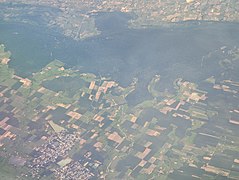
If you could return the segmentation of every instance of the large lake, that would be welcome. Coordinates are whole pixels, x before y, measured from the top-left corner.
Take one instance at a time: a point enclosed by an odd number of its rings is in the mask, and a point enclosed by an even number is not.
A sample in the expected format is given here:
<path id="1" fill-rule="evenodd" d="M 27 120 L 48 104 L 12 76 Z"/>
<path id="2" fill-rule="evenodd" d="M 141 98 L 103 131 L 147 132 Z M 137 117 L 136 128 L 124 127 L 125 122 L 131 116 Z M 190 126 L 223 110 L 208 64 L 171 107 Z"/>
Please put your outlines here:
<path id="1" fill-rule="evenodd" d="M 153 75 L 158 74 L 162 75 L 162 81 L 170 83 L 176 78 L 181 77 L 185 78 L 186 80 L 197 81 L 210 76 L 210 71 L 214 71 L 214 67 L 210 67 L 209 71 L 205 72 L 200 66 L 201 59 L 206 54 L 223 46 L 228 46 L 230 47 L 239 46 L 239 40 L 238 36 L 239 28 L 239 24 L 234 23 L 192 22 L 182 23 L 169 27 L 141 29 L 128 29 L 127 24 L 129 17 L 120 13 L 103 13 L 96 16 L 96 23 L 98 28 L 102 31 L 101 35 L 81 41 L 75 41 L 70 38 L 65 37 L 58 32 L 43 26 L 36 26 L 24 24 L 0 22 L 0 43 L 4 43 L 8 49 L 12 51 L 12 60 L 9 65 L 16 69 L 17 73 L 24 76 L 31 75 L 31 73 L 37 71 L 48 63 L 54 59 L 58 59 L 70 66 L 80 68 L 82 72 L 91 72 L 105 76 L 110 76 L 124 85 L 126 85 L 131 82 L 133 77 L 138 77 L 141 82 L 140 86 L 145 87 Z"/>

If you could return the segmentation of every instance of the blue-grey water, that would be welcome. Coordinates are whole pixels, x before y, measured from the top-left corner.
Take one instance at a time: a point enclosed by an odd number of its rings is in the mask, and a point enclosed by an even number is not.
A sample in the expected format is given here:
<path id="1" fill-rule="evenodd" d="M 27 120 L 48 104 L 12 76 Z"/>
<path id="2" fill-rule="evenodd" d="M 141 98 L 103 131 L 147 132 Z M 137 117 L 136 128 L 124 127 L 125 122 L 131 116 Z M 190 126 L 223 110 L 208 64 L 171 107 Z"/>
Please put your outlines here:
<path id="1" fill-rule="evenodd" d="M 81 41 L 76 41 L 70 38 L 64 36 L 58 31 L 42 26 L 37 26 L 26 24 L 0 22 L 0 43 L 4 43 L 8 49 L 12 51 L 12 60 L 10 64 L 20 75 L 25 76 L 31 75 L 31 73 L 37 71 L 54 59 L 58 59 L 70 66 L 75 66 L 85 72 L 91 72 L 102 75 L 111 77 L 125 85 L 131 82 L 133 77 L 139 77 L 142 88 L 145 88 L 149 80 L 153 75 L 158 74 L 162 75 L 162 81 L 166 87 L 167 83 L 171 83 L 175 78 L 182 77 L 188 80 L 197 81 L 207 77 L 214 71 L 216 67 L 208 67 L 207 71 L 200 67 L 202 56 L 223 46 L 228 46 L 230 47 L 239 46 L 239 40 L 238 36 L 239 28 L 239 24 L 235 23 L 216 23 L 190 22 L 169 27 L 141 29 L 128 29 L 127 24 L 129 16 L 119 13 L 103 13 L 95 16 L 97 28 L 102 31 L 101 35 Z"/>

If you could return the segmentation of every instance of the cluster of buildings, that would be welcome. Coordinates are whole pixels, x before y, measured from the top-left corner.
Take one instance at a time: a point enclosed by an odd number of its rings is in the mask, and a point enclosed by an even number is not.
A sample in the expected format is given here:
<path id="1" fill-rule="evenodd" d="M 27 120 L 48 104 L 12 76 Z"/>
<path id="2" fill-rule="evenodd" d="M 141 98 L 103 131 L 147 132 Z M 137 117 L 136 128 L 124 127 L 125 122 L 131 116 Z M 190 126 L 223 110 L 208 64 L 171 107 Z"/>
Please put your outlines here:
<path id="1" fill-rule="evenodd" d="M 54 135 L 49 138 L 48 137 L 48 142 L 39 147 L 34 148 L 34 150 L 33 152 L 40 155 L 33 159 L 31 164 L 28 166 L 33 167 L 39 167 L 39 168 L 47 166 L 50 163 L 55 163 L 59 156 L 60 157 L 65 157 L 74 145 L 77 140 L 79 140 L 79 137 L 75 134 L 70 134 L 63 131 L 61 131 L 61 132 Z"/>
<path id="2" fill-rule="evenodd" d="M 169 95 L 165 95 L 155 88 L 151 88 L 152 98 L 133 106 L 128 105 L 126 97 L 135 90 L 135 82 L 127 87 L 122 87 L 116 82 L 112 80 L 98 77 L 88 74 L 84 74 L 65 68 L 62 62 L 54 61 L 28 79 L 16 76 L 4 63 L 4 72 L 12 72 L 11 78 L 0 77 L 0 140 L 2 148 L 7 148 L 10 164 L 23 166 L 29 170 L 25 175 L 31 174 L 35 179 L 50 177 L 58 179 L 90 179 L 95 178 L 109 179 L 142 178 L 146 179 L 155 178 L 160 176 L 173 179 L 178 177 L 197 178 L 205 179 L 216 176 L 234 178 L 238 165 L 239 153 L 237 149 L 239 140 L 237 135 L 238 117 L 238 103 L 232 99 L 237 98 L 239 83 L 235 80 L 218 80 L 219 77 L 211 77 L 199 84 L 180 79 L 174 80 L 174 91 Z M 66 77 L 70 80 L 82 81 L 82 86 L 76 90 L 73 98 L 61 91 L 56 91 L 47 86 L 45 82 L 61 81 L 61 77 Z M 218 99 L 226 100 L 220 105 L 229 104 L 227 117 L 221 117 L 220 106 Z M 160 76 L 156 76 L 156 80 L 152 82 L 151 87 L 156 87 L 160 81 Z M 229 59 L 236 63 L 237 50 Z"/>
<path id="3" fill-rule="evenodd" d="M 45 137 L 46 141 L 47 142 L 38 147 L 34 148 L 32 152 L 31 151 L 32 160 L 27 163 L 27 165 L 31 170 L 30 172 L 32 177 L 34 177 L 39 178 L 41 174 L 41 171 L 45 172 L 51 165 L 59 163 L 59 165 L 62 165 L 61 161 L 64 162 L 69 162 L 66 159 L 68 158 L 68 154 L 69 152 L 75 144 L 75 142 L 79 140 L 79 136 L 78 135 L 74 133 L 74 134 L 67 133 L 66 131 L 61 131 L 61 132 L 53 134 L 53 135 L 49 137 Z"/>
<path id="4" fill-rule="evenodd" d="M 90 170 L 83 166 L 79 161 L 74 161 L 76 162 L 72 162 L 65 166 L 61 168 L 55 170 L 55 175 L 56 179 L 61 180 L 89 180 L 92 176 L 93 178 L 94 174 L 90 172 Z"/>

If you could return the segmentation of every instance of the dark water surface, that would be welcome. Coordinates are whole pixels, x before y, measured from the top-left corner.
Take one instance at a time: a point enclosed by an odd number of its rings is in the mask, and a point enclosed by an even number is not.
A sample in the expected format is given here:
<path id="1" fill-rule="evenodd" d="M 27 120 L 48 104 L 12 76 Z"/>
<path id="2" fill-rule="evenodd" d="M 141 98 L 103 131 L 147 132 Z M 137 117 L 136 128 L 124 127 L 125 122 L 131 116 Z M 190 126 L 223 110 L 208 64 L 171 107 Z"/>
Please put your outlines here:
<path id="1" fill-rule="evenodd" d="M 182 77 L 188 80 L 196 81 L 208 76 L 200 67 L 200 63 L 203 56 L 210 52 L 223 46 L 239 46 L 239 40 L 238 36 L 239 28 L 239 24 L 227 23 L 194 23 L 196 22 L 182 24 L 172 27 L 153 29 L 127 29 L 127 22 L 130 18 L 123 14 L 117 13 L 103 13 L 96 16 L 96 23 L 98 28 L 102 31 L 101 35 L 81 41 L 75 41 L 70 38 L 65 37 L 58 32 L 43 26 L 42 27 L 24 24 L 0 22 L 0 43 L 4 43 L 8 49 L 12 51 L 12 60 L 9 65 L 16 69 L 17 73 L 24 76 L 30 75 L 33 72 L 37 71 L 54 59 L 58 59 L 70 66 L 75 66 L 86 72 L 91 72 L 102 75 L 109 76 L 126 85 L 131 82 L 133 77 L 138 77 L 146 83 L 153 75 L 158 74 L 162 75 L 162 81 L 168 82 L 178 77 Z"/>

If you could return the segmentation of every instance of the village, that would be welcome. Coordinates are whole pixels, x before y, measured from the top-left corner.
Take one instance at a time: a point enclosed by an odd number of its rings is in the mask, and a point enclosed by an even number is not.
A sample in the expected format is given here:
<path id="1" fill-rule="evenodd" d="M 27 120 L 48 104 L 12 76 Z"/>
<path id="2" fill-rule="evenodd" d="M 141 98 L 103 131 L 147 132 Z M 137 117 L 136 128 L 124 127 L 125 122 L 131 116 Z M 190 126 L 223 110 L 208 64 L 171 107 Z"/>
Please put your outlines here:
<path id="1" fill-rule="evenodd" d="M 98 77 L 93 74 L 81 73 L 77 70 L 64 68 L 64 63 L 57 60 L 53 61 L 47 65 L 39 72 L 34 73 L 32 77 L 23 78 L 15 74 L 14 70 L 10 68 L 8 64 L 11 60 L 11 52 L 5 52 L 5 46 L 1 44 L 0 60 L 0 142 L 2 154 L 1 158 L 9 159 L 9 165 L 18 168 L 21 173 L 17 177 L 38 179 L 47 178 L 67 179 L 70 175 L 73 179 L 111 179 L 116 177 L 122 179 L 126 177 L 136 178 L 153 178 L 157 177 L 168 178 L 174 178 L 178 176 L 185 176 L 189 178 L 209 178 L 214 176 L 235 179 L 238 175 L 236 170 L 239 166 L 238 137 L 235 130 L 239 124 L 239 115 L 238 104 L 233 100 L 227 110 L 229 117 L 221 117 L 220 104 L 212 105 L 215 93 L 219 96 L 227 95 L 232 98 L 238 97 L 239 82 L 223 78 L 209 77 L 199 85 L 180 78 L 176 79 L 172 85 L 175 90 L 173 94 L 162 92 L 157 89 L 157 85 L 161 83 L 161 76 L 156 74 L 148 86 L 148 91 L 153 97 L 134 106 L 127 105 L 127 96 L 136 90 L 137 81 L 133 81 L 128 87 L 122 87 L 116 82 L 108 77 Z M 65 89 L 56 91 L 48 84 L 62 82 L 62 78 L 68 78 L 66 82 L 73 81 L 82 81 L 81 86 L 75 91 L 73 96 Z M 237 49 L 234 49 L 228 57 L 231 63 L 237 63 Z M 221 133 L 226 123 L 228 130 Z"/>

